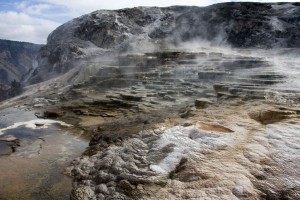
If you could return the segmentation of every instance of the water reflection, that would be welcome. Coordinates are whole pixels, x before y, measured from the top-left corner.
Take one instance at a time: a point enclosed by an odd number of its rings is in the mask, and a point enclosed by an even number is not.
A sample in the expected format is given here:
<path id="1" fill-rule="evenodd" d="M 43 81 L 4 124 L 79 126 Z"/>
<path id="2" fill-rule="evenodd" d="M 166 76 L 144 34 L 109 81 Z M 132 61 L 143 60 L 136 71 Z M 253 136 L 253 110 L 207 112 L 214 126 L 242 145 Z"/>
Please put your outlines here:
<path id="1" fill-rule="evenodd" d="M 81 154 L 88 145 L 88 141 L 82 138 L 78 134 L 74 134 L 72 128 L 67 128 L 56 123 L 35 124 L 36 128 L 28 127 L 34 121 L 26 121 L 29 123 L 18 123 L 23 125 L 17 126 L 13 126 L 13 121 L 10 119 L 15 119 L 15 122 L 20 122 L 25 119 L 32 120 L 35 118 L 32 112 L 28 112 L 14 108 L 0 111 L 0 116 L 2 134 L 0 138 L 18 138 L 19 144 L 13 153 L 12 147 L 13 141 L 0 141 L 0 199 L 69 199 L 69 195 L 71 190 L 71 179 L 63 174 L 64 170 L 68 163 Z M 10 126 L 7 130 L 4 128 Z M 9 118 L 4 117 L 9 115 Z M 4 118 L 8 120 L 1 120 Z"/>

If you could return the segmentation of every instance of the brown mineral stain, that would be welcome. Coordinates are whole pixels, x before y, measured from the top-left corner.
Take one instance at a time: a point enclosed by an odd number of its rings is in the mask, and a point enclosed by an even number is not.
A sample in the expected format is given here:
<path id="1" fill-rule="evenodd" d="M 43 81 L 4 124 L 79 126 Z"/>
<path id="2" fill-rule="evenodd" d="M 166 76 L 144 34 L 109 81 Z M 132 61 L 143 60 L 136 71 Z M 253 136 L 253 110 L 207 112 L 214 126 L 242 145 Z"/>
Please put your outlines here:
<path id="1" fill-rule="evenodd" d="M 199 128 L 203 130 L 208 131 L 218 132 L 227 133 L 234 132 L 234 131 L 226 127 L 216 124 L 208 124 L 201 122 L 197 123 L 199 124 Z"/>

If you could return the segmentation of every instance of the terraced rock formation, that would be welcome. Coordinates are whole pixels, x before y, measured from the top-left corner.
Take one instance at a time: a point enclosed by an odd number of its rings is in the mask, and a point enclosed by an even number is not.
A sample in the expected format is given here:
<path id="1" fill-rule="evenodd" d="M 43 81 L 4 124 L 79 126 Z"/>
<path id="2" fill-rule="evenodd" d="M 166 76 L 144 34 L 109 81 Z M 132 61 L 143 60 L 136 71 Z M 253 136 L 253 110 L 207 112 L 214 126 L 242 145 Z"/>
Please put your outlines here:
<path id="1" fill-rule="evenodd" d="M 196 51 L 178 50 L 169 50 L 138 54 L 130 54 L 122 56 L 110 63 L 88 62 L 84 69 L 71 71 L 62 76 L 44 83 L 35 85 L 28 89 L 29 96 L 25 94 L 20 101 L 31 109 L 38 109 L 41 117 L 48 117 L 47 113 L 52 113 L 56 118 L 72 124 L 92 136 L 89 146 L 80 158 L 74 160 L 65 172 L 74 178 L 71 199 L 189 199 L 193 198 L 236 199 L 296 199 L 300 197 L 299 182 L 300 177 L 296 166 L 299 164 L 299 131 L 299 85 L 298 76 L 299 59 L 293 58 L 298 49 L 263 50 L 227 49 L 206 48 Z M 75 83 L 66 87 L 61 87 L 68 82 Z"/>
<path id="2" fill-rule="evenodd" d="M 149 8 L 141 7 L 111 11 L 105 10 L 99 10 L 72 20 L 59 27 L 49 35 L 47 45 L 43 47 L 39 55 L 39 67 L 30 79 L 32 83 L 40 82 L 56 76 L 63 74 L 84 62 L 93 58 L 100 61 L 111 60 L 113 56 L 118 56 L 120 53 L 160 51 L 162 49 L 168 49 L 176 47 L 185 47 L 189 49 L 201 46 L 204 44 L 215 46 L 230 46 L 236 48 L 297 48 L 300 46 L 299 17 L 299 3 L 277 3 L 271 4 L 249 3 L 236 3 L 230 3 L 218 4 L 206 7 L 194 7 L 176 6 L 163 8 L 155 7 Z"/>

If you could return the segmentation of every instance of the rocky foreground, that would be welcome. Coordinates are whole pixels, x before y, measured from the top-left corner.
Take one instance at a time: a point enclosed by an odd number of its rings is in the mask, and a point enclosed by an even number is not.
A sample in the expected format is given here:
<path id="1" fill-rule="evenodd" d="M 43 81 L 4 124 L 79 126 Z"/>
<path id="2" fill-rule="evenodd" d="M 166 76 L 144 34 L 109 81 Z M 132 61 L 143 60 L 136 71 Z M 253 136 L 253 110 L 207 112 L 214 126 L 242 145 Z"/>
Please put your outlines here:
<path id="1" fill-rule="evenodd" d="M 5 40 L 0 40 L 0 77 L 1 89 L 10 86 L 11 81 L 15 80 L 19 82 L 28 77 L 29 73 L 32 73 L 34 69 L 37 65 L 36 57 L 41 46 L 43 45 L 34 44 L 30 43 L 13 41 Z"/>
<path id="2" fill-rule="evenodd" d="M 297 70 L 300 62 L 293 58 L 297 50 L 293 49 L 267 50 L 215 49 L 211 48 L 192 51 L 180 50 L 170 50 L 141 54 L 131 54 L 120 56 L 113 62 L 107 65 L 91 62 L 79 71 L 70 72 L 53 80 L 28 87 L 27 93 L 10 103 L 25 104 L 28 108 L 38 110 L 37 117 L 59 119 L 72 124 L 92 137 L 89 147 L 80 158 L 74 160 L 65 172 L 73 177 L 73 189 L 71 199 L 203 199 L 207 198 L 218 199 L 296 199 L 300 198 L 299 146 L 300 139 L 299 102 L 300 95 Z M 71 80 L 74 84 L 62 88 L 66 80 Z"/>
<path id="3" fill-rule="evenodd" d="M 272 58 L 249 56 L 216 52 L 159 52 L 142 56 L 126 56 L 127 59 L 121 58 L 120 68 L 114 68 L 113 78 L 103 80 L 100 69 L 99 76 L 91 77 L 91 82 L 76 86 L 74 90 L 84 98 L 90 97 L 84 101 L 89 107 L 73 106 L 73 113 L 89 117 L 80 123 L 98 122 L 97 117 L 109 121 L 103 122 L 93 131 L 94 135 L 84 156 L 74 161 L 68 171 L 74 178 L 74 187 L 71 198 L 76 199 L 201 199 L 209 198 L 216 199 L 296 199 L 300 198 L 299 154 L 299 90 L 283 88 L 292 80 L 287 80 L 288 74 L 284 74 Z M 150 62 L 156 67 L 148 72 L 142 62 L 135 67 L 141 71 L 134 70 L 118 74 L 119 70 L 125 70 L 131 59 L 138 60 L 144 58 L 148 68 Z M 96 84 L 95 91 L 89 92 L 85 86 Z M 102 98 L 96 97 L 97 91 L 103 91 L 102 87 L 106 88 Z M 123 121 L 113 121 L 122 115 Z"/>
<path id="4" fill-rule="evenodd" d="M 299 116 L 292 110 L 284 111 L 259 101 L 246 103 L 236 100 L 232 100 L 219 106 L 213 105 L 209 108 L 202 110 L 196 110 L 191 113 L 195 116 L 185 119 L 170 119 L 156 125 L 156 129 L 145 129 L 128 139 L 119 138 L 115 140 L 114 135 L 103 137 L 95 145 L 103 149 L 91 156 L 84 156 L 72 162 L 72 166 L 69 170 L 74 177 L 74 188 L 71 195 L 71 199 L 220 199 L 299 199 L 299 171 L 297 167 L 299 165 Z M 261 112 L 261 117 L 268 120 L 273 117 L 282 119 L 286 115 L 290 119 L 276 124 L 262 125 L 260 121 L 253 120 L 248 115 L 252 112 Z"/>

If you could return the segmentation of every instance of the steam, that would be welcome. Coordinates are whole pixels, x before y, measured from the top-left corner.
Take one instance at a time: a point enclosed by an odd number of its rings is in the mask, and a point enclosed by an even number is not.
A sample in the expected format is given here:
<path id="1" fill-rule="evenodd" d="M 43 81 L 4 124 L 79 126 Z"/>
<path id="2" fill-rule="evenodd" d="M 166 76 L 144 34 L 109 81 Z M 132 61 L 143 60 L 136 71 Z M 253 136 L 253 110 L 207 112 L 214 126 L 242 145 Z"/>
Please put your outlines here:
<path id="1" fill-rule="evenodd" d="M 226 18 L 223 11 L 218 7 L 198 8 L 194 7 L 178 8 L 173 9 L 155 8 L 137 8 L 115 11 L 98 11 L 73 20 L 60 27 L 49 36 L 49 44 L 58 44 L 61 49 L 60 60 L 53 64 L 41 60 L 40 64 L 46 66 L 39 74 L 46 74 L 47 66 L 51 69 L 52 76 L 63 75 L 55 80 L 61 80 L 62 85 L 70 84 L 87 83 L 91 80 L 103 81 L 105 79 L 133 79 L 142 66 L 147 67 L 148 72 L 154 72 L 153 66 L 147 66 L 147 52 L 157 61 L 154 67 L 160 67 L 159 59 L 155 53 L 173 52 L 191 53 L 198 56 L 183 64 L 176 61 L 170 62 L 164 66 L 165 70 L 170 73 L 169 78 L 184 81 L 190 79 L 198 80 L 204 83 L 197 75 L 199 72 L 216 73 L 216 78 L 210 81 L 210 86 L 219 82 L 227 84 L 232 90 L 237 89 L 246 92 L 257 92 L 253 89 L 264 91 L 266 96 L 270 96 L 273 91 L 282 94 L 283 89 L 287 87 L 293 89 L 299 88 L 299 82 L 297 78 L 299 67 L 298 60 L 291 61 L 287 58 L 296 56 L 298 52 L 290 52 L 277 49 L 240 49 L 232 48 L 238 44 L 240 46 L 252 44 L 251 37 L 246 37 L 250 40 L 240 45 L 238 40 L 232 41 L 230 34 L 241 31 L 237 18 Z M 277 16 L 266 18 L 264 26 L 273 27 L 273 31 L 284 31 L 286 25 Z M 229 9 L 229 16 L 241 16 L 240 10 L 246 9 L 242 4 L 229 4 L 223 9 Z M 280 12 L 291 7 L 276 6 L 271 9 Z M 121 65 L 122 59 L 132 60 L 126 65 Z M 41 75 L 43 81 L 50 78 Z M 63 35 L 63 40 L 59 41 L 59 35 Z M 138 14 L 131 17 L 130 12 Z M 286 78 L 281 82 L 281 76 Z M 230 10 L 232 6 L 237 10 Z M 261 84 L 260 88 L 254 87 Z M 263 26 L 261 31 L 265 31 Z M 56 69 L 60 70 L 56 74 Z M 155 69 L 160 73 L 160 69 Z M 71 49 L 65 52 L 67 48 Z"/>

